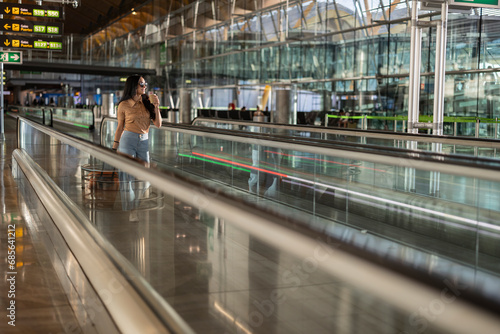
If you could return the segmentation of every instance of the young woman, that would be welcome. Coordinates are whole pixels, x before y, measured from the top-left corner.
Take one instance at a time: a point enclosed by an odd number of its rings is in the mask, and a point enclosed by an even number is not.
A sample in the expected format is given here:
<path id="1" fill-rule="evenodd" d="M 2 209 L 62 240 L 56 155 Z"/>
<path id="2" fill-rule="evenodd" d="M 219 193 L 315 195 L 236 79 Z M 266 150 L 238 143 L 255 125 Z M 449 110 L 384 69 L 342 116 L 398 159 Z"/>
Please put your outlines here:
<path id="1" fill-rule="evenodd" d="M 144 78 L 139 75 L 134 75 L 127 78 L 122 97 L 118 105 L 117 116 L 118 122 L 113 145 L 113 149 L 121 153 L 138 159 L 146 163 L 150 163 L 148 134 L 150 129 L 151 119 L 156 127 L 161 128 L 162 120 L 159 108 L 159 98 L 155 95 L 146 95 L 147 84 Z M 129 220 L 134 221 L 139 221 L 136 210 L 139 205 L 139 200 L 145 189 L 137 189 L 137 182 L 129 175 L 124 173 L 120 173 L 120 189 L 122 197 L 122 206 L 125 211 L 131 210 Z"/>
<path id="2" fill-rule="evenodd" d="M 161 128 L 162 120 L 159 108 L 159 98 L 155 95 L 146 95 L 147 84 L 144 78 L 138 75 L 134 75 L 127 78 L 122 97 L 118 105 L 117 116 L 118 124 L 113 145 L 113 149 L 118 149 L 119 152 L 126 154 L 149 163 L 149 143 L 148 136 L 150 125 L 150 120 L 152 120 L 155 126 Z"/>

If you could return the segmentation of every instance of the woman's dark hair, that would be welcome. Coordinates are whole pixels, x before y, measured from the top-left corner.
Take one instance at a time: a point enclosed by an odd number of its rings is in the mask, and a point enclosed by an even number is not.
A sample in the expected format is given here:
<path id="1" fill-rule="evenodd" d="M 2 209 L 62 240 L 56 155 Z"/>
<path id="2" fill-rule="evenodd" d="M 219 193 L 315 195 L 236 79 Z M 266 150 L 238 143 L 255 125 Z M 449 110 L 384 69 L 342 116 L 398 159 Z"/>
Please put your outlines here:
<path id="1" fill-rule="evenodd" d="M 135 96 L 137 87 L 139 83 L 140 78 L 144 76 L 141 75 L 132 75 L 127 78 L 123 92 L 122 97 L 118 104 Z M 156 119 L 155 106 L 151 103 L 147 94 L 142 94 L 142 101 L 144 105 L 150 114 L 150 118 L 154 121 Z"/>

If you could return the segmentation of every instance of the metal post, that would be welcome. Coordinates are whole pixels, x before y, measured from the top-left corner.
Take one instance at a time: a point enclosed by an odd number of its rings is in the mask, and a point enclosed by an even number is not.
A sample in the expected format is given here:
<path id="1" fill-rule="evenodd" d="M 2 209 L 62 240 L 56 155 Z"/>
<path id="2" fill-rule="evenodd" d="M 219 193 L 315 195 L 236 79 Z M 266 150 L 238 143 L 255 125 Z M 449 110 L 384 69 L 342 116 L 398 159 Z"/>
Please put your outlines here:
<path id="1" fill-rule="evenodd" d="M 443 135 L 444 104 L 445 69 L 446 55 L 447 28 L 448 6 L 447 0 L 446 0 L 442 3 L 440 24 L 437 25 L 436 40 L 435 68 L 434 91 L 434 100 L 433 123 L 433 135 Z"/>
<path id="2" fill-rule="evenodd" d="M 498 135 L 498 118 L 499 117 L 495 118 L 495 134 L 494 138 L 497 139 Z"/>
<path id="3" fill-rule="evenodd" d="M 478 138 L 479 138 L 479 134 L 480 120 L 478 119 L 476 119 L 475 132 L 475 137 Z"/>
<path id="4" fill-rule="evenodd" d="M 418 133 L 418 129 L 413 127 L 414 123 L 418 122 L 419 118 L 420 83 L 421 48 L 421 30 L 418 26 L 418 14 L 419 2 L 415 0 L 412 3 L 411 32 L 410 66 L 409 81 L 409 94 L 408 117 L 408 133 Z"/>

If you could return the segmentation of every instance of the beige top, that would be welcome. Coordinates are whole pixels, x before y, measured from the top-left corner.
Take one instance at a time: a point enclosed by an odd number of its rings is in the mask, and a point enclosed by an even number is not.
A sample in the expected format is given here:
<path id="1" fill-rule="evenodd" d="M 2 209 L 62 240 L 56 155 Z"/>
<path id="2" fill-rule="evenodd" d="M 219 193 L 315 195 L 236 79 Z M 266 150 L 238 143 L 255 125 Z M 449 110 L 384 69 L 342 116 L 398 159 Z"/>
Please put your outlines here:
<path id="1" fill-rule="evenodd" d="M 150 114 L 142 102 L 142 98 L 135 102 L 132 98 L 122 102 L 118 105 L 117 118 L 119 123 L 124 121 L 124 130 L 136 133 L 143 134 L 148 133 L 151 123 L 150 118 Z"/>

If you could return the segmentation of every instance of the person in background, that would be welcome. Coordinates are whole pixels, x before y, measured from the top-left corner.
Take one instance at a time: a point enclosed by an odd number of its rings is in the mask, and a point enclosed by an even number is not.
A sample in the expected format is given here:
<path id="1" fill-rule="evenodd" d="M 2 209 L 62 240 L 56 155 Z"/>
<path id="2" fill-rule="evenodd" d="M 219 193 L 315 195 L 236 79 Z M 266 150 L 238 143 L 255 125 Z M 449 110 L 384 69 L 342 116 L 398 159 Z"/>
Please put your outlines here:
<path id="1" fill-rule="evenodd" d="M 257 104 L 256 110 L 253 115 L 256 116 L 262 116 L 265 114 L 260 110 L 260 106 L 258 105 Z"/>
<path id="2" fill-rule="evenodd" d="M 344 118 L 340 117 L 339 119 L 338 117 L 338 126 L 340 127 L 347 128 L 348 126 L 348 118 Z M 349 116 L 349 113 L 345 112 L 344 109 L 341 109 L 339 112 L 339 116 Z"/>
<path id="3" fill-rule="evenodd" d="M 157 128 L 161 128 L 162 120 L 159 108 L 159 99 L 154 93 L 149 96 L 146 94 L 147 84 L 144 78 L 139 75 L 133 75 L 127 78 L 121 100 L 118 103 L 117 115 L 118 123 L 112 148 L 120 153 L 137 159 L 148 166 L 150 162 L 148 133 L 149 135 L 151 120 Z M 140 197 L 145 189 L 134 189 L 134 184 L 137 184 L 131 176 L 124 173 L 120 173 L 120 192 L 122 195 L 122 206 L 124 210 L 130 211 L 130 215 L 129 219 L 132 221 L 138 221 L 137 210 Z"/>

